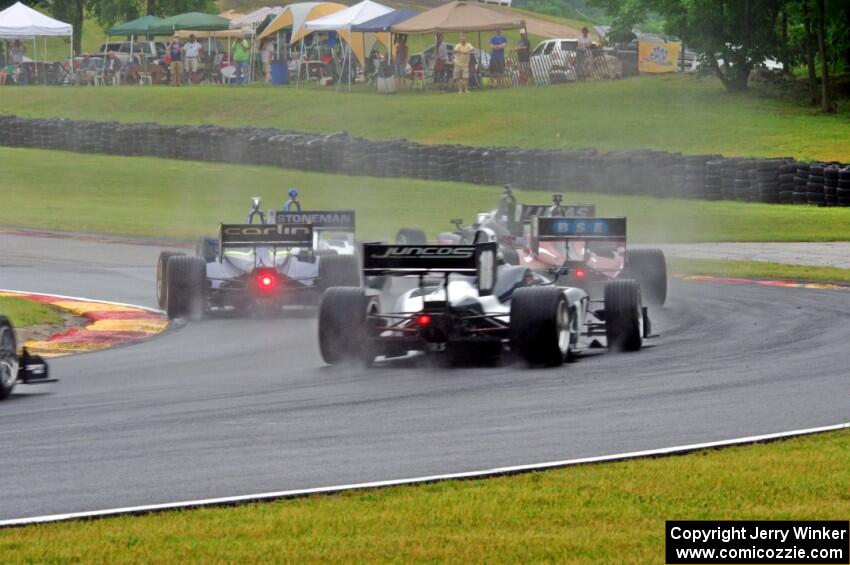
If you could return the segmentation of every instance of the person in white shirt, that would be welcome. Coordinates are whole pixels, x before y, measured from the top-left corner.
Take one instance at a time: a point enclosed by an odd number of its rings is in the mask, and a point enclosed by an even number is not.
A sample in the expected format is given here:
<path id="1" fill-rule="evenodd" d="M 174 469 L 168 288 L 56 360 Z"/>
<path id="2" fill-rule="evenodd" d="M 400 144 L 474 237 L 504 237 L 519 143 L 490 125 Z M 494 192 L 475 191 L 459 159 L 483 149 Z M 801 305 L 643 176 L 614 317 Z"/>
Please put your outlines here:
<path id="1" fill-rule="evenodd" d="M 190 84 L 195 83 L 197 78 L 197 74 L 200 68 L 199 61 L 201 55 L 203 51 L 203 47 L 201 43 L 197 41 L 196 37 L 192 34 L 189 38 L 188 42 L 184 44 L 183 48 L 185 61 L 184 64 L 184 69 L 187 74 L 188 82 Z"/>
<path id="2" fill-rule="evenodd" d="M 577 64 L 579 76 L 581 79 L 586 78 L 591 75 L 591 60 L 592 54 L 590 50 L 593 48 L 594 44 L 592 39 L 589 35 L 589 31 L 587 27 L 583 27 L 581 30 L 581 35 L 578 39 L 577 44 Z"/>
<path id="3" fill-rule="evenodd" d="M 262 48 L 260 53 L 263 71 L 266 83 L 271 83 L 271 65 L 274 55 L 275 47 L 273 41 L 268 38 L 263 44 Z"/>

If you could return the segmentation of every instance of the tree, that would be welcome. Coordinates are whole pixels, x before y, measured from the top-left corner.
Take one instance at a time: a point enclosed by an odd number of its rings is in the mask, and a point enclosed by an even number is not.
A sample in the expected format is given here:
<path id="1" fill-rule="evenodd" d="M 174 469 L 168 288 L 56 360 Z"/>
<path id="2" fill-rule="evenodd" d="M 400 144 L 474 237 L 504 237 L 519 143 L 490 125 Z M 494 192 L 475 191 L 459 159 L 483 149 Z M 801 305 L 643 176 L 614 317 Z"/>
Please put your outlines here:
<path id="1" fill-rule="evenodd" d="M 108 28 L 120 23 L 137 18 L 141 15 L 153 15 L 164 17 L 192 11 L 198 11 L 212 13 L 216 13 L 216 6 L 213 0 L 87 0 L 89 14 L 94 16 L 101 26 Z"/>
<path id="2" fill-rule="evenodd" d="M 832 100 L 826 44 L 826 25 L 825 21 L 826 15 L 825 0 L 817 0 L 817 27 L 818 45 L 821 62 L 821 75 L 822 90 L 821 99 L 821 110 L 825 113 L 830 113 L 835 111 Z"/>
<path id="3" fill-rule="evenodd" d="M 718 77 L 729 91 L 746 90 L 752 68 L 767 58 L 778 54 L 781 39 L 777 24 L 783 2 L 774 0 L 594 0 L 599 4 L 604 5 L 614 17 L 614 34 L 621 34 L 642 22 L 651 11 L 660 14 L 665 20 L 666 32 L 688 38 L 688 46 L 698 52 L 708 66 Z"/>
<path id="4" fill-rule="evenodd" d="M 86 0 L 53 0 L 50 10 L 53 17 L 69 23 L 73 26 L 73 49 L 76 54 L 81 53 L 81 41 L 83 29 L 84 16 L 86 4 Z"/>

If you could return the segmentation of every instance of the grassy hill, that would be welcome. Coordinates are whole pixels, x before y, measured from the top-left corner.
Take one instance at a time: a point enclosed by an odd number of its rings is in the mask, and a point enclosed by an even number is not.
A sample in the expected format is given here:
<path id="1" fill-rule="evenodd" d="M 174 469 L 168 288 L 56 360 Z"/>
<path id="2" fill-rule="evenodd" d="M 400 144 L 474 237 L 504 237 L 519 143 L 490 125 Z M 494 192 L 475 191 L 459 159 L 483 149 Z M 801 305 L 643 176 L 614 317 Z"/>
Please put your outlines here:
<path id="1" fill-rule="evenodd" d="M 369 138 L 406 138 L 423 142 L 567 148 L 595 147 L 604 150 L 648 148 L 696 154 L 719 153 L 729 155 L 782 156 L 850 162 L 850 114 L 820 115 L 813 109 L 748 93 L 729 95 L 716 79 L 675 76 L 648 76 L 624 80 L 533 88 L 478 91 L 469 96 L 431 92 L 408 92 L 386 97 L 366 88 L 351 93 L 313 87 L 196 87 L 177 89 L 158 87 L 59 88 L 51 87 L 5 88 L 0 99 L 0 113 L 34 117 L 60 116 L 81 119 L 201 124 L 208 123 L 230 126 L 260 126 L 316 132 L 344 131 Z"/>

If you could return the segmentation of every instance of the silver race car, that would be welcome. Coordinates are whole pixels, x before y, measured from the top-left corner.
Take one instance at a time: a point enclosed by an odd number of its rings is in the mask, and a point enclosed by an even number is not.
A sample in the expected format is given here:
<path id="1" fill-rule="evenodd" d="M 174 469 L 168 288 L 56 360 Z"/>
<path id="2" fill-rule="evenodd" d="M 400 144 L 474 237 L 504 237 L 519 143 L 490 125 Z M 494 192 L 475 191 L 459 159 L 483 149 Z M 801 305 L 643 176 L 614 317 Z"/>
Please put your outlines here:
<path id="1" fill-rule="evenodd" d="M 595 303 L 583 289 L 557 285 L 557 272 L 550 277 L 521 266 L 497 265 L 497 243 L 488 242 L 469 245 L 404 245 L 364 244 L 364 276 L 414 277 L 418 284 L 399 296 L 391 310 L 382 310 L 378 296 L 362 288 L 329 288 L 323 295 L 319 310 L 319 346 L 323 358 L 329 365 L 352 360 L 370 363 L 380 356 L 387 358 L 403 356 L 411 352 L 444 352 L 452 358 L 477 360 L 496 357 L 507 349 L 533 365 L 559 366 L 572 354 L 587 348 L 606 346 L 612 349 L 638 350 L 650 333 L 648 314 L 641 301 L 640 287 L 634 280 L 613 280 L 606 286 L 603 301 Z"/>
<path id="2" fill-rule="evenodd" d="M 302 211 L 294 189 L 283 210 L 264 213 L 260 208 L 261 200 L 255 196 L 246 224 L 221 224 L 218 238 L 205 237 L 198 240 L 195 256 L 165 251 L 160 253 L 157 265 L 157 300 L 170 318 L 202 315 L 214 311 L 246 311 L 259 308 L 263 311 L 275 311 L 287 306 L 315 306 L 322 291 L 332 286 L 360 286 L 360 270 L 354 242 L 355 216 L 353 211 Z"/>

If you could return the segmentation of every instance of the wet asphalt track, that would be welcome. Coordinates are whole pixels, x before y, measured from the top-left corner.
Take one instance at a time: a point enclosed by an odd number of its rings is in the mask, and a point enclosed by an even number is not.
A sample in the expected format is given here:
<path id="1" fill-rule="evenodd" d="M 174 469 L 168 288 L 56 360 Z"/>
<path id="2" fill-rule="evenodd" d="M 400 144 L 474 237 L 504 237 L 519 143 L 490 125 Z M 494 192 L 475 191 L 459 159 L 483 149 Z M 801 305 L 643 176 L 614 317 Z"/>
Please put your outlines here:
<path id="1" fill-rule="evenodd" d="M 663 334 L 652 347 L 635 354 L 586 356 L 561 368 L 530 370 L 520 366 L 442 370 L 418 362 L 392 362 L 370 370 L 325 367 L 318 356 L 314 319 L 213 320 L 191 323 L 143 344 L 55 360 L 51 367 L 63 382 L 50 388 L 19 387 L 11 399 L 0 404 L 1 519 L 447 473 L 672 446 L 846 422 L 850 420 L 850 292 L 673 281 L 669 306 L 654 316 L 654 329 Z M 153 306 L 154 264 L 159 247 L 0 234 L 0 288 L 60 293 Z"/>

